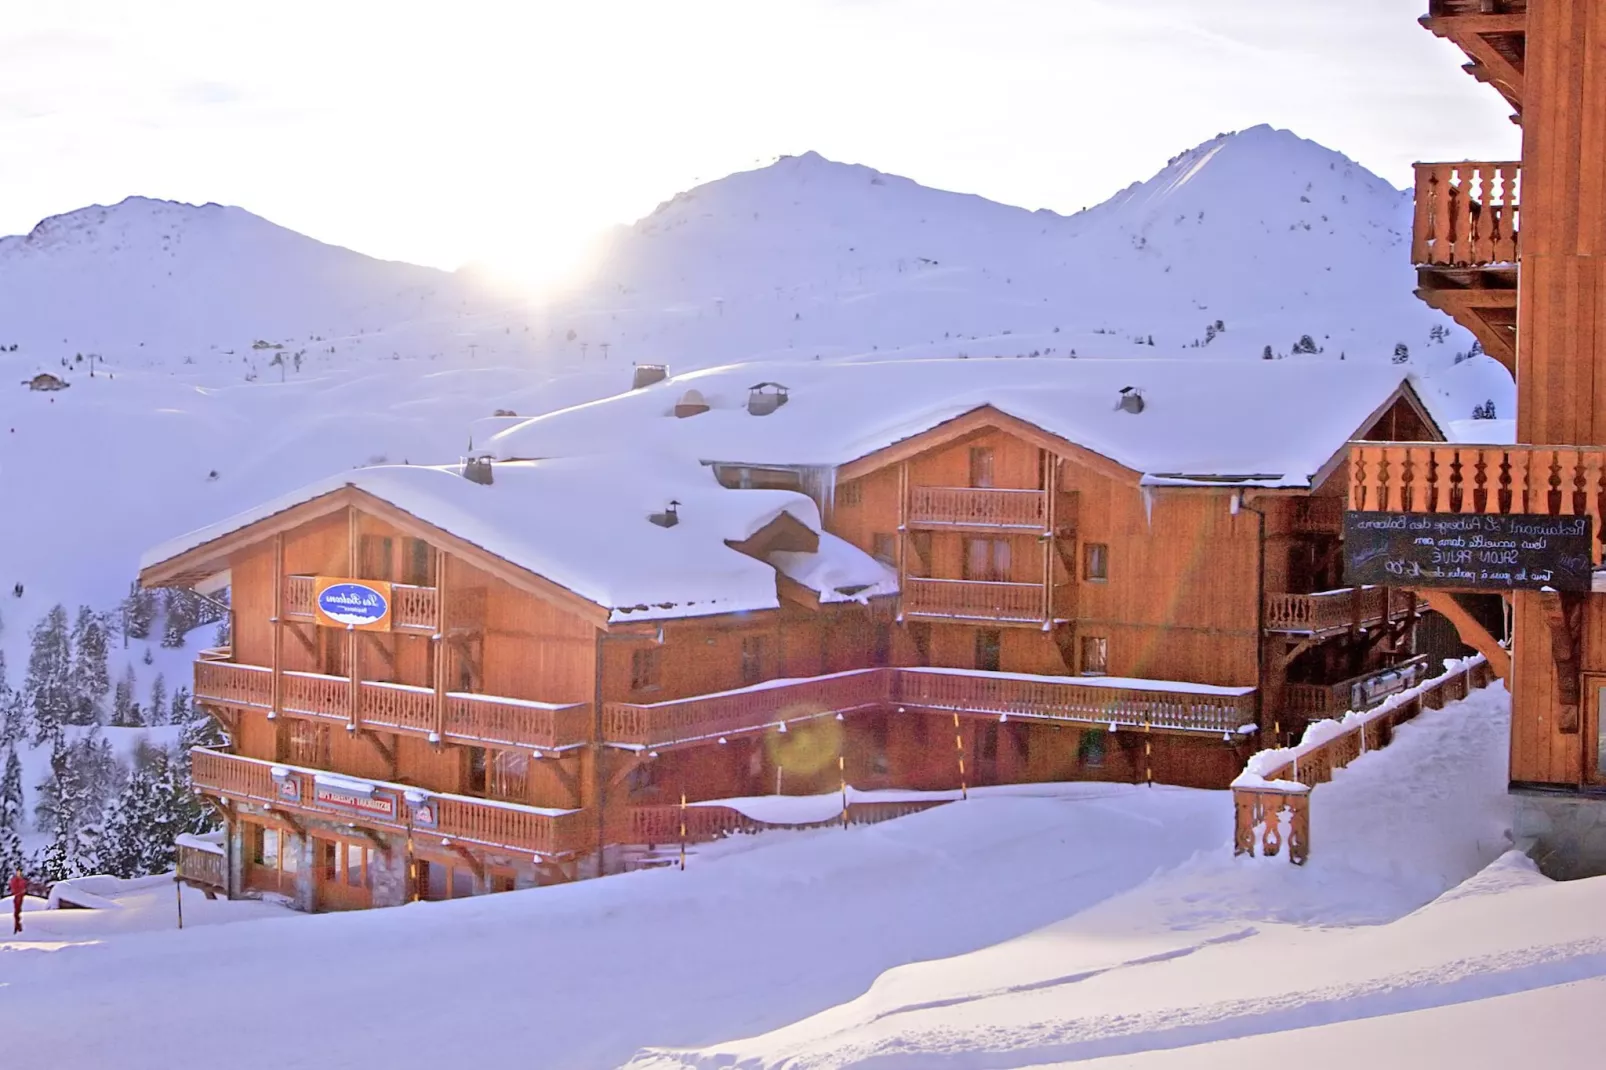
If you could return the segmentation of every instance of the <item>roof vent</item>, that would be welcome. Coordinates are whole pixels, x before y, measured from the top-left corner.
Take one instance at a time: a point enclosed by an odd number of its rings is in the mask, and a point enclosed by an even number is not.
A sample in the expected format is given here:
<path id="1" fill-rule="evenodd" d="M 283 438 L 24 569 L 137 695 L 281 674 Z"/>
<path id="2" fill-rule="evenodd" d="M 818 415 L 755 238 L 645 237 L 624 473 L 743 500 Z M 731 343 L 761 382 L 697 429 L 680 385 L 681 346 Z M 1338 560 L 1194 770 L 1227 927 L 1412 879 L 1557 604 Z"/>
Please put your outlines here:
<path id="1" fill-rule="evenodd" d="M 1128 386 L 1120 390 L 1116 409 L 1133 414 L 1138 414 L 1144 411 L 1145 403 L 1141 391 L 1134 387 Z"/>
<path id="2" fill-rule="evenodd" d="M 674 415 L 678 418 L 684 418 L 696 415 L 708 411 L 710 407 L 702 393 L 696 389 L 689 389 L 681 396 L 674 409 Z"/>
<path id="3" fill-rule="evenodd" d="M 679 524 L 678 513 L 678 507 L 681 503 L 672 499 L 668 504 L 666 510 L 662 512 L 649 514 L 648 518 L 651 523 L 664 528 L 671 528 Z"/>
<path id="4" fill-rule="evenodd" d="M 751 387 L 747 407 L 750 414 L 757 416 L 769 415 L 788 401 L 788 388 L 776 382 L 761 382 Z"/>
<path id="5" fill-rule="evenodd" d="M 637 364 L 634 368 L 632 384 L 632 389 L 641 389 L 651 384 L 665 380 L 668 376 L 668 369 L 666 365 L 658 364 Z"/>
<path id="6" fill-rule="evenodd" d="M 493 484 L 492 462 L 490 456 L 480 456 L 465 459 L 462 466 L 462 476 L 467 480 L 474 483 L 488 486 Z"/>

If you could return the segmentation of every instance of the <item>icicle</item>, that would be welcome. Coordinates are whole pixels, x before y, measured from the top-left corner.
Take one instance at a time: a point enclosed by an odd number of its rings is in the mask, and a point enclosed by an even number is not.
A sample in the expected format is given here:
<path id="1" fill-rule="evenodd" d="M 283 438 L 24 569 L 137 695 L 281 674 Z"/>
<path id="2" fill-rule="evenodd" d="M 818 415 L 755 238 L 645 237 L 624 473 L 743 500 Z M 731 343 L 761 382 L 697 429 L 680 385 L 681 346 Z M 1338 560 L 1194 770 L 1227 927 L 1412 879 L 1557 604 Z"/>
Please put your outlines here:
<path id="1" fill-rule="evenodd" d="M 788 731 L 787 725 L 783 720 L 778 726 L 778 734 L 786 734 Z"/>
<path id="2" fill-rule="evenodd" d="M 1153 496 L 1152 488 L 1146 485 L 1139 488 L 1145 511 L 1146 521 L 1152 532 L 1152 518 Z"/>

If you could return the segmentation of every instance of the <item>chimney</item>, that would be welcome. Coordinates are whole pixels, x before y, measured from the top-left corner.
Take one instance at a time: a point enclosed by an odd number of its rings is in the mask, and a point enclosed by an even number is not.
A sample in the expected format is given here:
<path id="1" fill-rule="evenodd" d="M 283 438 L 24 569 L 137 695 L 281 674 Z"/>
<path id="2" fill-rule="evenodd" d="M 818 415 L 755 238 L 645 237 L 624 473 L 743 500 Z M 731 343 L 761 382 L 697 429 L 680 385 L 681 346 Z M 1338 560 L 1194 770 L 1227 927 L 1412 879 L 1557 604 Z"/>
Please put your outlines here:
<path id="1" fill-rule="evenodd" d="M 462 476 L 469 481 L 477 484 L 489 486 L 493 484 L 492 462 L 490 456 L 480 456 L 465 459 L 462 466 Z"/>
<path id="2" fill-rule="evenodd" d="M 702 393 L 695 389 L 689 389 L 681 396 L 674 409 L 674 415 L 678 418 L 685 418 L 709 411 L 710 407 Z"/>
<path id="3" fill-rule="evenodd" d="M 773 382 L 762 382 L 751 387 L 747 407 L 750 415 L 763 416 L 771 414 L 788 401 L 788 390 L 784 385 Z"/>
<path id="4" fill-rule="evenodd" d="M 666 511 L 662 512 L 649 514 L 649 522 L 664 528 L 670 528 L 678 525 L 678 507 L 681 503 L 672 499 L 668 504 Z"/>
<path id="5" fill-rule="evenodd" d="M 1116 409 L 1133 414 L 1138 414 L 1144 411 L 1145 403 L 1141 391 L 1128 385 L 1120 390 Z"/>
<path id="6" fill-rule="evenodd" d="M 668 370 L 666 365 L 658 364 L 637 364 L 634 368 L 632 384 L 632 389 L 641 389 L 654 383 L 665 380 L 668 376 Z"/>

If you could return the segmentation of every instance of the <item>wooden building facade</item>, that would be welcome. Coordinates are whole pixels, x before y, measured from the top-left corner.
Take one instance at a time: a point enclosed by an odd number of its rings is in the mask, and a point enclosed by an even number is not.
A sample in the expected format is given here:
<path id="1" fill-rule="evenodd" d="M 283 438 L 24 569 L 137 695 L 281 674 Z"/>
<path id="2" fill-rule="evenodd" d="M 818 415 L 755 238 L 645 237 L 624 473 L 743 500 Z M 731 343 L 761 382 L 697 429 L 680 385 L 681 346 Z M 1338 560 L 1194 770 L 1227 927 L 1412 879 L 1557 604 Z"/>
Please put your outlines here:
<path id="1" fill-rule="evenodd" d="M 1516 444 L 1465 445 L 1444 453 L 1401 437 L 1391 446 L 1352 449 L 1351 509 L 1580 515 L 1592 518 L 1595 568 L 1600 568 L 1606 482 L 1606 262 L 1606 20 L 1606 7 L 1592 0 L 1432 0 L 1423 25 L 1467 53 L 1467 71 L 1502 94 L 1523 134 L 1520 161 L 1418 164 L 1413 252 L 1422 297 L 1469 328 L 1516 375 Z M 1433 595 L 1505 677 L 1512 696 L 1510 787 L 1517 803 L 1518 840 L 1551 875 L 1606 874 L 1606 600 L 1598 593 L 1516 590 L 1507 595 L 1512 621 L 1509 649 L 1466 613 L 1451 590 Z"/>
<path id="2" fill-rule="evenodd" d="M 625 532 L 613 556 L 542 538 L 542 523 L 564 514 L 584 533 L 590 497 L 553 501 L 520 482 L 543 469 L 535 462 L 364 470 L 152 551 L 140 576 L 148 586 L 229 586 L 232 646 L 203 652 L 195 667 L 195 698 L 225 728 L 227 747 L 194 753 L 194 782 L 227 821 L 225 861 L 212 867 L 229 895 L 280 894 L 307 910 L 345 909 L 513 889 L 619 870 L 662 839 L 665 808 L 711 800 L 885 788 L 938 789 L 1077 778 L 1224 788 L 1254 749 L 1298 735 L 1306 721 L 1374 701 L 1411 682 L 1423 661 L 1412 645 L 1422 608 L 1409 594 L 1337 582 L 1346 438 L 1442 437 L 1409 384 L 1396 381 L 1359 426 L 1341 431 L 1321 472 L 1297 486 L 1266 478 L 1154 478 L 986 404 L 814 476 L 803 466 L 698 466 L 698 486 L 679 489 L 667 512 L 598 516 L 597 538 Z M 640 558 L 686 574 L 680 595 L 624 595 L 609 570 Z M 747 602 L 720 601 L 724 563 L 748 578 Z M 736 503 L 735 519 L 719 530 L 686 530 Z"/>

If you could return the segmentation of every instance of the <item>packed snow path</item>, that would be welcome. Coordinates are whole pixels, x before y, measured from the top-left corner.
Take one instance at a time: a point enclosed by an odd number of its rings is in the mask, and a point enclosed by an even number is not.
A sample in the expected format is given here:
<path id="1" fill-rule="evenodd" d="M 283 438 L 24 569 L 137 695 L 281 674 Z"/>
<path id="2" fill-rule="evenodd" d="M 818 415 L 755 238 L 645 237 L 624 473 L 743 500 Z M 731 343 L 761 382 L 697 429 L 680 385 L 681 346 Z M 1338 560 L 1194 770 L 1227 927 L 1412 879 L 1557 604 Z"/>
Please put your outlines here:
<path id="1" fill-rule="evenodd" d="M 1398 918 L 1479 869 L 1504 849 L 1505 695 L 1497 687 L 1402 727 L 1396 744 L 1345 770 L 1315 795 L 1312 864 L 1231 858 L 1231 805 L 1226 793 L 1099 784 L 1002 788 L 881 826 L 738 837 L 701 849 L 685 871 L 654 871 L 522 893 L 348 915 L 302 916 L 177 931 L 108 935 L 103 943 L 0 953 L 0 1018 L 8 1052 L 25 1064 L 169 1066 L 176 1041 L 232 1067 L 431 1066 L 460 1057 L 463 1036 L 473 1035 L 476 1057 L 563 1069 L 616 1067 L 646 1046 L 707 1052 L 641 1057 L 647 1065 L 773 1064 L 772 1056 L 808 1055 L 799 1065 L 848 1066 L 841 1051 L 861 1052 L 860 1019 L 894 1022 L 909 1051 L 974 1053 L 962 1028 L 958 1042 L 932 1043 L 930 1029 L 996 1010 L 998 994 L 1041 987 L 1087 967 L 1101 970 L 1150 955 L 1191 955 L 1198 947 L 1225 953 L 1252 927 L 1317 920 L 1330 926 Z M 239 1034 L 243 1003 L 265 1000 L 307 1040 L 289 1044 Z M 932 1065 L 1026 1066 L 1015 1055 L 1063 1058 L 1067 1036 L 1010 1054 L 1011 1061 Z M 1192 999 L 1217 998 L 1195 981 Z"/>

